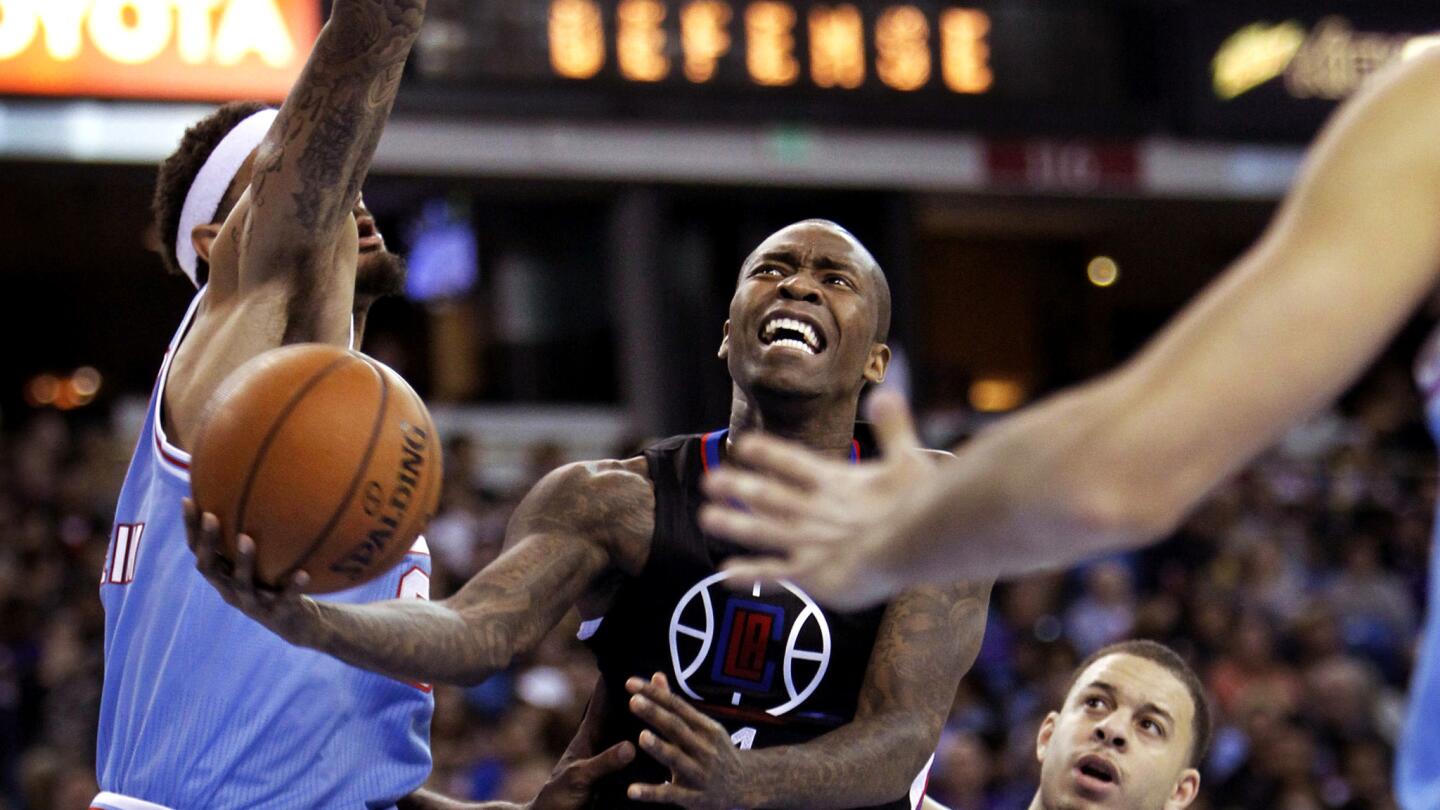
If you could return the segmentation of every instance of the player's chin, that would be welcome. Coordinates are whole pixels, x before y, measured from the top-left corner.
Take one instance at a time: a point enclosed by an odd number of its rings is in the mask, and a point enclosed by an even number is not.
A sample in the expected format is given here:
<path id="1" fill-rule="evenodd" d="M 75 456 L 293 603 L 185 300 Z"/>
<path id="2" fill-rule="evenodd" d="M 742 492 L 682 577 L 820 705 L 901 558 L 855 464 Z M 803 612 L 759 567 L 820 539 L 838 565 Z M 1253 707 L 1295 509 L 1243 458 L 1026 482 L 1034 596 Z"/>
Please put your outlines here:
<path id="1" fill-rule="evenodd" d="M 755 376 L 752 382 L 752 390 L 760 391 L 772 396 L 797 399 L 809 399 L 825 395 L 828 391 L 816 378 L 815 373 L 782 369 L 778 370 L 770 369 Z"/>
<path id="2" fill-rule="evenodd" d="M 1091 790 L 1079 785 L 1071 785 L 1068 791 L 1070 803 L 1064 806 L 1080 810 L 1085 810 L 1105 808 L 1121 808 L 1130 806 L 1129 799 L 1119 785 L 1112 785 L 1103 789 Z"/>
<path id="3" fill-rule="evenodd" d="M 361 252 L 357 263 L 356 278 L 356 294 L 376 298 L 399 295 L 404 291 L 406 272 L 405 258 L 382 248 Z"/>

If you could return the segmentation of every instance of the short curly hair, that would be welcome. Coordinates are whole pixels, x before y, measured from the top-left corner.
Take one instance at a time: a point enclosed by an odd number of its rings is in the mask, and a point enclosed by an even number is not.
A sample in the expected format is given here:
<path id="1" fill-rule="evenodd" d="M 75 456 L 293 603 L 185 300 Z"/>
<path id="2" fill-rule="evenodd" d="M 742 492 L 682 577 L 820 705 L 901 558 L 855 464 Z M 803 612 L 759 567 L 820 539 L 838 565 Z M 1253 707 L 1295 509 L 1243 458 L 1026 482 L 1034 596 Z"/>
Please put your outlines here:
<path id="1" fill-rule="evenodd" d="M 227 103 L 186 130 L 177 149 L 160 164 L 151 208 L 160 240 L 160 255 L 167 270 L 184 276 L 175 249 L 185 200 L 199 172 L 217 146 L 236 125 L 269 106 L 256 100 Z M 214 222 L 222 222 L 238 200 L 239 191 L 232 181 L 219 206 Z M 203 259 L 197 259 L 196 283 L 202 287 L 208 276 L 208 267 Z"/>

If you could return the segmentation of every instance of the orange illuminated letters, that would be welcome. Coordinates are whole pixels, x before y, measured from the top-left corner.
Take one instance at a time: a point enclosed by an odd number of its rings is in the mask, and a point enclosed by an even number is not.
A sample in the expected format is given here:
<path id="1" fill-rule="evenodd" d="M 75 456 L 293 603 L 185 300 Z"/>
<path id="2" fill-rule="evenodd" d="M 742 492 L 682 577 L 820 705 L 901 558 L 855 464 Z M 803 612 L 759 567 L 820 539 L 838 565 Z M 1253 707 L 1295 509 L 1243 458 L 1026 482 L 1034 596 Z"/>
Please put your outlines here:
<path id="1" fill-rule="evenodd" d="M 866 72 L 864 26 L 860 11 L 853 5 L 846 4 L 835 7 L 816 6 L 809 11 L 810 64 L 812 79 L 817 86 L 853 89 L 863 85 Z"/>
<path id="2" fill-rule="evenodd" d="M 731 40 L 727 28 L 732 18 L 732 12 L 728 4 L 719 0 L 693 0 L 685 5 L 681 12 L 682 49 L 684 53 L 685 75 L 691 82 L 702 83 L 709 81 L 714 75 L 718 59 L 730 50 Z"/>
<path id="3" fill-rule="evenodd" d="M 317 0 L 0 0 L 0 92 L 39 94 L 194 99 L 247 97 L 284 98 L 320 28 L 320 12 Z"/>
<path id="4" fill-rule="evenodd" d="M 794 54 L 795 43 L 793 29 L 796 22 L 796 12 L 790 4 L 766 0 L 747 5 L 745 16 L 747 40 L 746 61 L 752 80 L 767 87 L 793 84 L 799 76 L 799 67 Z"/>
<path id="5" fill-rule="evenodd" d="M 617 10 L 617 16 L 619 25 L 617 37 L 617 59 L 621 73 L 625 78 L 637 81 L 653 82 L 663 80 L 669 72 L 669 62 L 665 54 L 666 34 L 661 26 L 666 15 L 666 7 L 658 0 L 621 0 Z"/>
<path id="6" fill-rule="evenodd" d="M 605 62 L 605 41 L 602 18 L 598 4 L 592 0 L 553 0 L 550 6 L 548 24 L 551 65 L 559 76 L 574 79 L 588 79 L 598 74 Z"/>
<path id="7" fill-rule="evenodd" d="M 852 0 L 615 0 L 613 21 L 605 18 L 604 0 L 549 0 L 550 61 L 555 74 L 568 79 L 593 79 L 604 70 L 611 23 L 619 78 L 634 82 L 660 82 L 671 78 L 672 61 L 682 62 L 684 80 L 694 84 L 710 83 L 729 63 L 721 61 L 743 39 L 744 74 L 730 78 L 772 88 L 795 85 L 807 70 L 813 88 L 853 90 L 864 86 L 872 73 L 888 88 L 906 93 L 941 84 L 933 81 L 937 70 L 946 90 L 963 94 L 987 94 L 995 83 L 990 63 L 991 18 L 982 10 L 960 7 L 925 10 L 908 2 L 879 5 L 873 18 Z M 95 0 L 101 2 L 138 4 L 142 0 Z M 195 4 L 214 4 L 222 0 L 187 0 Z M 137 50 L 147 47 L 145 39 L 137 34 Z M 804 24 L 803 47 L 796 28 Z"/>
<path id="8" fill-rule="evenodd" d="M 875 37 L 877 56 L 876 72 L 883 82 L 896 90 L 909 91 L 920 89 L 929 81 L 931 73 L 931 56 L 929 46 L 929 23 L 923 12 L 914 6 L 903 5 L 887 8 L 877 19 Z"/>
<path id="9" fill-rule="evenodd" d="M 956 93 L 977 94 L 987 92 L 993 83 L 993 76 L 989 64 L 989 48 L 987 39 L 990 27 L 990 19 L 983 11 L 957 8 L 944 11 L 940 19 L 942 63 L 942 75 L 947 86 Z"/>

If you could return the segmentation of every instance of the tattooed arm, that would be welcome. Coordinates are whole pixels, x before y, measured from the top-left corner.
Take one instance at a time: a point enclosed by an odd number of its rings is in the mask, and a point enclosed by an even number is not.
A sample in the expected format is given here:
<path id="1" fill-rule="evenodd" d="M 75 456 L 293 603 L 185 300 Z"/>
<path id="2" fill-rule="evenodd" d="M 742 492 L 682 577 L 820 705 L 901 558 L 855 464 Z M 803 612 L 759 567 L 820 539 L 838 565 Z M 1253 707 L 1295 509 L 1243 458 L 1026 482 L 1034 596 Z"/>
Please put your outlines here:
<path id="1" fill-rule="evenodd" d="M 321 342 L 339 346 L 350 345 L 359 245 L 357 227 L 352 212 L 395 96 L 406 59 L 423 17 L 425 0 L 335 0 L 331 16 L 274 123 L 250 160 L 250 181 L 203 253 L 209 267 L 207 291 L 191 334 L 177 354 L 164 393 L 166 427 L 172 440 L 185 447 L 207 402 L 223 380 L 240 365 L 267 350 L 294 342 Z"/>
<path id="2" fill-rule="evenodd" d="M 804 744 L 736 751 L 723 728 L 670 692 L 662 675 L 648 683 L 634 678 L 626 685 L 634 694 L 630 708 L 655 730 L 641 733 L 640 746 L 672 770 L 672 781 L 664 785 L 630 786 L 630 798 L 700 808 L 764 807 L 775 808 L 838 808 L 884 804 L 905 796 L 933 753 L 960 679 L 977 656 L 983 635 L 991 583 L 912 588 L 890 604 L 882 621 L 853 722 Z"/>
<path id="3" fill-rule="evenodd" d="M 229 602 L 292 643 L 325 652 L 350 664 L 400 679 L 472 684 L 507 666 L 515 655 L 531 649 L 607 570 L 637 573 L 647 553 L 653 526 L 654 496 L 643 459 L 575 463 L 553 471 L 536 485 L 517 508 L 507 529 L 507 550 L 451 597 L 442 601 L 398 600 L 360 605 L 320 602 L 299 595 L 296 585 L 279 595 L 256 588 L 253 576 L 253 542 L 242 536 L 234 574 L 227 573 L 218 555 L 219 527 L 213 515 L 198 516 L 187 500 L 187 522 L 199 569 Z"/>
<path id="4" fill-rule="evenodd" d="M 337 0 L 307 64 L 256 154 L 246 215 L 239 234 L 241 248 L 239 281 L 242 287 L 260 287 L 279 279 L 294 293 L 334 292 L 348 299 L 353 289 L 354 243 L 347 238 L 355 229 L 351 214 L 394 102 L 408 54 L 418 34 L 426 0 Z M 337 261 L 351 270 L 347 279 L 331 272 Z M 349 305 L 340 311 L 348 325 Z"/>

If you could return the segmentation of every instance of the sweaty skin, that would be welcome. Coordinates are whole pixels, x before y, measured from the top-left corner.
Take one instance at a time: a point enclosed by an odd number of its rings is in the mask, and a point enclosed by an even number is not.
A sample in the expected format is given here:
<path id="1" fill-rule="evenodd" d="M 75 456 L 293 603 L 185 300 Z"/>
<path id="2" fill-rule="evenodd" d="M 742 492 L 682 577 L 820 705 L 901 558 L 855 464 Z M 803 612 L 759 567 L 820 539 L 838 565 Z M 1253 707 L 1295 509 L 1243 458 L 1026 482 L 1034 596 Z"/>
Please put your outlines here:
<path id="1" fill-rule="evenodd" d="M 1339 110 L 1313 146 L 1297 181 L 1264 236 L 1130 362 L 1092 383 L 1058 394 L 986 430 L 934 473 L 886 460 L 865 469 L 850 469 L 770 438 L 748 437 L 735 451 L 751 472 L 731 468 L 709 478 L 705 530 L 773 553 L 771 560 L 735 565 L 744 576 L 792 579 L 824 602 L 851 607 L 875 603 L 909 585 L 968 577 L 1008 577 L 1137 547 L 1169 533 L 1210 489 L 1275 441 L 1283 429 L 1332 401 L 1366 366 L 1435 287 L 1440 246 L 1440 51 L 1432 50 L 1382 72 Z M 903 404 L 882 398 L 875 407 L 896 454 L 915 444 Z M 884 491 L 884 497 L 854 498 L 861 492 Z"/>
<path id="2" fill-rule="evenodd" d="M 404 679 L 475 684 L 531 648 L 574 606 L 585 616 L 603 616 L 623 577 L 641 573 L 654 536 L 655 495 L 644 458 L 567 464 L 543 478 L 518 506 L 507 529 L 506 550 L 451 597 L 434 603 L 408 600 L 360 606 L 325 604 L 300 596 L 296 583 L 280 595 L 255 588 L 249 540 L 244 538 L 233 575 L 217 563 L 218 528 L 212 516 L 187 513 L 200 568 L 228 601 L 291 642 L 326 652 L 352 664 Z M 888 317 L 888 289 L 872 257 L 851 235 L 831 223 L 810 220 L 781 230 L 765 241 L 743 265 L 720 350 L 735 383 L 731 415 L 732 436 L 763 429 L 789 437 L 825 454 L 848 455 L 860 392 L 866 383 L 882 381 L 890 350 L 877 339 Z M 714 791 L 738 791 L 751 806 L 820 808 L 874 805 L 903 796 L 933 751 L 958 681 L 979 652 L 991 583 L 917 587 L 896 597 L 883 618 L 853 722 L 801 745 L 737 752 L 740 769 L 714 784 Z M 766 319 L 777 314 L 804 319 L 816 332 L 823 351 L 764 344 L 760 334 Z M 578 736 L 568 756 L 584 756 L 594 749 Z M 627 711 L 626 707 L 592 706 L 592 711 Z"/>

